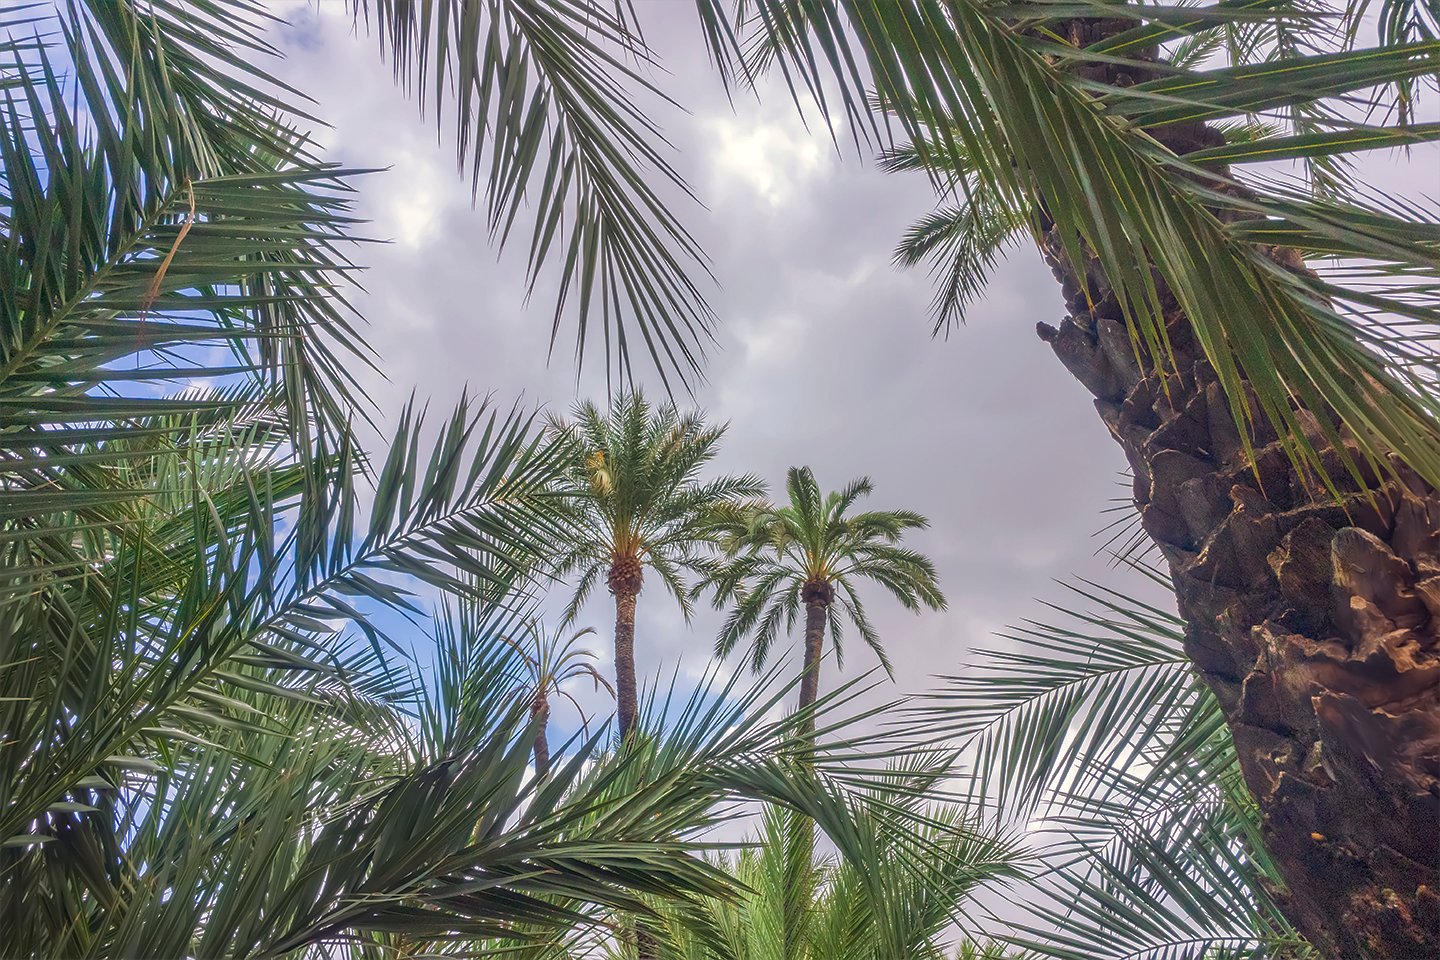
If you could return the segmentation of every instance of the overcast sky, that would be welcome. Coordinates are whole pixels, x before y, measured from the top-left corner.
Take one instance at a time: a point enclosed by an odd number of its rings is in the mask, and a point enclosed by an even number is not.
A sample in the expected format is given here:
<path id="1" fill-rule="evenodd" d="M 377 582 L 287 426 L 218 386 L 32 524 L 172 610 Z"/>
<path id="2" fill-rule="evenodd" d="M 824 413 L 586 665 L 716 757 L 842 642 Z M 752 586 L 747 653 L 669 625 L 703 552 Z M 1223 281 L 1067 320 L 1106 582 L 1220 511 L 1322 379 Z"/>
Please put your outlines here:
<path id="1" fill-rule="evenodd" d="M 683 210 L 685 221 L 705 245 L 720 283 L 711 299 L 720 318 L 719 341 L 696 399 L 712 419 L 731 423 L 717 469 L 758 474 L 777 489 L 790 465 L 809 464 L 827 489 L 864 474 L 876 482 L 872 506 L 918 509 L 933 523 L 909 542 L 935 559 L 950 606 L 944 614 L 909 615 L 877 588 L 865 595 L 905 691 L 923 690 L 1006 623 L 1042 612 L 1033 598 L 1061 595 L 1052 580 L 1078 575 L 1135 586 L 1094 554 L 1125 463 L 1083 393 L 1033 332 L 1037 321 L 1056 322 L 1063 312 L 1058 288 L 1032 248 L 1018 248 L 1000 267 L 985 298 L 947 342 L 930 337 L 931 282 L 923 271 L 899 272 L 889 258 L 906 224 L 929 209 L 934 198 L 924 179 L 883 174 L 866 158 L 837 153 L 826 133 L 802 125 L 782 86 L 731 105 L 707 65 L 690 3 L 638 3 L 648 37 L 670 72 L 661 82 L 690 112 L 670 111 L 659 120 L 676 146 L 675 162 L 707 206 Z M 579 398 L 603 397 L 605 385 L 598 352 L 577 383 L 567 333 L 547 365 L 550 305 L 542 291 L 527 308 L 523 285 L 523 248 L 497 258 L 481 211 L 472 210 L 468 179 L 457 176 L 453 148 L 393 83 L 373 38 L 355 34 L 340 1 L 290 9 L 291 26 L 278 34 L 288 58 L 281 75 L 318 101 L 313 111 L 333 126 L 319 135 L 333 160 L 388 170 L 361 179 L 359 208 L 371 235 L 392 241 L 360 250 L 366 291 L 356 299 L 387 380 L 368 378 L 381 409 L 393 415 L 413 389 L 446 407 L 466 388 L 563 410 Z M 681 666 L 693 676 L 708 665 L 717 617 L 705 616 L 687 629 L 673 602 L 652 583 L 639 602 L 636 645 L 641 674 Z M 583 619 L 599 628 L 601 653 L 609 644 L 613 613 L 603 587 Z M 846 676 L 876 666 L 859 642 L 847 646 Z M 826 689 L 840 676 L 831 663 Z"/>

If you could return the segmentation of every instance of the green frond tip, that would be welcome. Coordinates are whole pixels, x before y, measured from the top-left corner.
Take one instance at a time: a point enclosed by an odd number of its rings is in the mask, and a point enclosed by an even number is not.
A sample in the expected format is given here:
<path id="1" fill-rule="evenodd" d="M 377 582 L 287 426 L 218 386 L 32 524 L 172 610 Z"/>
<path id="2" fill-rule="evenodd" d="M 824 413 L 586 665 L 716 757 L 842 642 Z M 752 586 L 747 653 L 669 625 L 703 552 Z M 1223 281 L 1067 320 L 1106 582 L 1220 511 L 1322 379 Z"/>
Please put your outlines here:
<path id="1" fill-rule="evenodd" d="M 575 324 L 575 358 L 581 364 L 596 338 L 602 341 L 607 371 L 628 382 L 635 353 L 651 362 L 667 384 L 673 374 L 686 384 L 699 380 L 716 321 L 705 291 L 713 282 L 706 255 L 663 195 L 667 186 L 684 199 L 693 199 L 690 188 L 670 160 L 670 147 L 656 118 L 675 104 L 653 77 L 657 62 L 625 6 L 512 0 L 466 3 L 398 3 L 387 0 L 350 0 L 357 26 L 375 30 L 400 84 L 426 112 L 452 116 L 458 163 L 483 203 L 493 239 L 504 248 L 518 230 L 526 247 L 526 279 L 533 292 L 549 268 L 558 281 L 551 335 L 552 352 L 568 315 Z M 726 30 L 711 30 L 707 36 L 724 51 Z"/>

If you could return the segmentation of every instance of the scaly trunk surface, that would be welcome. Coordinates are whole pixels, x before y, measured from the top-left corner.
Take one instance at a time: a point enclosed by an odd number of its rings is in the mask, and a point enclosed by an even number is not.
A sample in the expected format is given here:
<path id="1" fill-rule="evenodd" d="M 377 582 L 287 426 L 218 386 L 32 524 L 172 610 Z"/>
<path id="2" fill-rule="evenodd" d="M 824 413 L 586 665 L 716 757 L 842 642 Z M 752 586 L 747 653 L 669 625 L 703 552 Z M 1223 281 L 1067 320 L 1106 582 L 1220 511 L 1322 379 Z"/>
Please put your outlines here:
<path id="1" fill-rule="evenodd" d="M 804 712 L 817 701 L 824 638 L 828 620 L 828 610 L 834 596 L 833 589 L 829 583 L 822 581 L 814 581 L 803 584 L 801 597 L 806 611 L 802 675 L 799 697 L 799 707 Z M 804 721 L 806 731 L 813 735 L 815 727 L 814 716 L 810 715 Z"/>
<path id="2" fill-rule="evenodd" d="M 1179 374 L 1162 383 L 1137 365 L 1122 313 L 1094 261 L 1083 265 L 1092 288 L 1088 300 L 1052 225 L 1044 249 L 1065 294 L 1068 312 L 1057 329 L 1041 323 L 1039 333 L 1095 399 L 1096 410 L 1129 459 L 1143 527 L 1165 554 L 1186 626 L 1185 649 L 1223 708 L 1247 783 L 1262 812 L 1265 842 L 1289 888 L 1276 894 L 1286 916 L 1326 957 L 1406 959 L 1440 956 L 1440 528 L 1440 496 L 1410 471 L 1356 483 L 1319 427 L 1322 418 L 1337 423 L 1332 410 L 1305 411 L 1308 435 L 1343 494 L 1340 500 L 1294 470 L 1272 428 L 1260 422 L 1253 428 L 1254 464 L 1246 457 L 1225 396 L 1185 316 L 1162 285 Z M 1155 131 L 1157 139 L 1181 154 L 1224 140 L 1215 130 L 1192 124 Z M 1116 31 L 1115 24 L 1079 24 L 1082 43 Z M 1275 250 L 1272 257 L 1288 269 L 1304 269 L 1293 251 Z M 1112 68 L 1104 79 L 1127 86 L 1145 76 L 1120 77 Z"/>
<path id="3" fill-rule="evenodd" d="M 643 585 L 643 566 L 636 557 L 618 556 L 612 560 L 607 579 L 608 586 L 615 600 L 616 617 L 614 634 L 617 714 L 620 738 L 622 745 L 630 740 L 635 730 L 638 707 L 636 670 L 634 654 L 634 622 L 637 597 Z M 637 960 L 657 960 L 660 947 L 655 937 L 646 927 L 644 921 L 637 921 L 633 929 Z"/>
<path id="4" fill-rule="evenodd" d="M 636 557 L 620 556 L 613 559 L 608 576 L 608 586 L 615 600 L 616 617 L 614 639 L 615 655 L 617 715 L 621 742 L 628 741 L 635 726 L 638 706 L 636 671 L 634 655 L 634 624 L 636 601 L 643 583 L 643 567 Z"/>
<path id="5" fill-rule="evenodd" d="M 546 729 L 549 713 L 548 701 L 544 694 L 540 692 L 532 704 L 531 711 L 533 722 L 537 724 L 533 744 L 533 754 L 537 778 L 543 778 L 548 775 L 550 767 L 550 757 Z"/>

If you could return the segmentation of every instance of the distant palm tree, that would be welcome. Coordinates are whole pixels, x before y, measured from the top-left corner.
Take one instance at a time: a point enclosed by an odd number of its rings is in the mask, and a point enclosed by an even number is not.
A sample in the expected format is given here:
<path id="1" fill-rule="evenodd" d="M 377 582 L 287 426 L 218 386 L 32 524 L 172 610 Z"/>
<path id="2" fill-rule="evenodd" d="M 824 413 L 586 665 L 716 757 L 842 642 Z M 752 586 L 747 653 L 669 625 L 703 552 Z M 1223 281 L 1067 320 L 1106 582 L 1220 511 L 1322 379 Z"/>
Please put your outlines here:
<path id="1" fill-rule="evenodd" d="M 937 610 L 946 607 L 933 563 L 920 553 L 897 545 L 907 530 L 928 527 L 926 517 L 911 511 L 870 511 L 846 516 L 851 507 L 874 489 L 868 477 L 856 479 L 841 491 L 823 495 L 809 467 L 791 468 L 787 477 L 788 505 L 751 511 L 732 517 L 724 544 L 730 559 L 714 566 L 702 587 L 713 588 L 715 607 L 733 606 L 716 641 L 717 654 L 728 655 L 746 636 L 752 636 L 751 665 L 757 672 L 767 660 L 778 631 L 793 629 L 803 605 L 805 613 L 803 669 L 799 707 L 809 708 L 818 696 L 819 665 L 827 626 L 838 658 L 842 656 L 842 614 L 852 622 L 889 672 L 890 662 L 857 592 L 859 581 L 872 580 L 887 588 L 905 608 L 919 612 L 922 605 Z"/>
<path id="2" fill-rule="evenodd" d="M 559 632 L 548 632 L 538 623 L 532 621 L 525 626 L 523 641 L 505 637 L 506 642 L 517 650 L 530 675 L 531 702 L 529 709 L 534 725 L 533 754 L 537 778 L 549 774 L 550 760 L 547 733 L 551 696 L 558 695 L 570 701 L 581 715 L 582 725 L 586 722 L 584 712 L 579 703 L 563 686 L 568 680 L 589 677 L 597 691 L 603 687 L 614 698 L 614 686 L 594 667 L 595 654 L 590 650 L 577 647 L 578 640 L 595 633 L 593 628 L 584 628 L 564 638 Z"/>
<path id="3" fill-rule="evenodd" d="M 572 539 L 561 547 L 552 569 L 557 576 L 580 575 L 563 621 L 571 624 L 602 574 L 615 601 L 615 657 L 617 705 L 620 738 L 629 738 L 638 712 L 634 653 L 634 616 L 647 565 L 680 603 L 687 620 L 692 610 L 683 574 L 703 569 L 704 549 L 721 535 L 714 521 L 718 511 L 762 496 L 763 484 L 756 476 L 726 476 L 702 482 L 699 471 L 714 458 L 725 427 L 707 427 L 700 413 L 680 414 L 672 404 L 654 409 L 638 391 L 617 397 L 607 415 L 590 402 L 577 405 L 570 420 L 552 419 L 551 433 L 569 448 L 563 490 L 569 493 Z"/>

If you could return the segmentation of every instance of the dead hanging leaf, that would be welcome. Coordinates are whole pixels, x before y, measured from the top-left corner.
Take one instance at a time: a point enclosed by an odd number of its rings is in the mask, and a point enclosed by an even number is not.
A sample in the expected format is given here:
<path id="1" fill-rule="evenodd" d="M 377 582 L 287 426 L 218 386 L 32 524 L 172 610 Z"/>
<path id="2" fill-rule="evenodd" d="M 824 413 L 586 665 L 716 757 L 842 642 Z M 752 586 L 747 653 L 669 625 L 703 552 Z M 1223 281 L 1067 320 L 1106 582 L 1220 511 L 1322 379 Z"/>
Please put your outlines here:
<path id="1" fill-rule="evenodd" d="M 138 322 L 143 322 L 160 294 L 163 281 L 179 249 L 195 221 L 195 198 L 191 179 L 187 177 L 184 182 L 188 203 L 188 214 L 181 226 L 174 241 L 155 274 L 144 295 Z"/>

